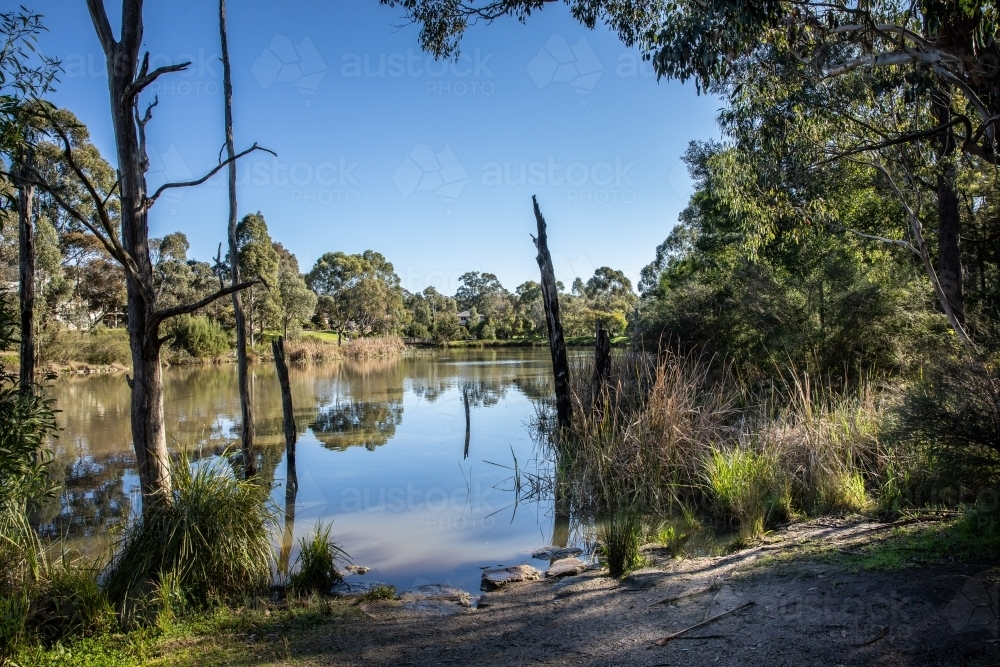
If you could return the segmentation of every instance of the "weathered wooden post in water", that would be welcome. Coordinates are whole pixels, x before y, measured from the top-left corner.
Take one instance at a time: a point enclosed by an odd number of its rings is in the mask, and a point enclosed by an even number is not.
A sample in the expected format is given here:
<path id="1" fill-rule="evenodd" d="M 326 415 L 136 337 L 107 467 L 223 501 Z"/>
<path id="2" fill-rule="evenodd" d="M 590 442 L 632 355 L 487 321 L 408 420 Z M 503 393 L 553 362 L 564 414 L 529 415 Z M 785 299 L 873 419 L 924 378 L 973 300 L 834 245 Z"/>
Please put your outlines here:
<path id="1" fill-rule="evenodd" d="M 604 388 L 607 383 L 610 374 L 611 358 L 611 347 L 609 334 L 603 327 L 602 323 L 599 319 L 596 325 L 594 370 L 592 380 L 592 387 L 591 408 L 595 407 L 600 399 Z"/>
<path id="2" fill-rule="evenodd" d="M 468 393 L 468 387 L 464 385 L 463 388 L 463 399 L 465 415 L 465 421 L 466 425 L 465 434 L 464 453 L 463 458 L 467 460 L 469 453 L 469 449 L 471 432 L 470 415 L 470 409 Z"/>
<path id="3" fill-rule="evenodd" d="M 286 447 L 286 467 L 284 532 L 280 551 L 278 569 L 282 573 L 287 575 L 293 539 L 295 515 L 295 505 L 297 494 L 297 476 L 295 450 L 297 437 L 297 431 L 295 426 L 288 371 L 284 346 L 284 337 L 278 337 L 272 341 L 272 350 L 281 392 L 283 417 L 283 425 Z"/>
<path id="4" fill-rule="evenodd" d="M 546 223 L 541 213 L 535 196 L 532 196 L 533 207 L 537 225 L 538 236 L 532 238 L 538 252 L 537 259 L 541 275 L 541 288 L 546 315 L 550 349 L 553 365 L 554 381 L 556 398 L 557 422 L 560 431 L 570 425 L 571 413 L 568 360 L 559 312 L 558 295 L 551 256 L 547 244 Z"/>

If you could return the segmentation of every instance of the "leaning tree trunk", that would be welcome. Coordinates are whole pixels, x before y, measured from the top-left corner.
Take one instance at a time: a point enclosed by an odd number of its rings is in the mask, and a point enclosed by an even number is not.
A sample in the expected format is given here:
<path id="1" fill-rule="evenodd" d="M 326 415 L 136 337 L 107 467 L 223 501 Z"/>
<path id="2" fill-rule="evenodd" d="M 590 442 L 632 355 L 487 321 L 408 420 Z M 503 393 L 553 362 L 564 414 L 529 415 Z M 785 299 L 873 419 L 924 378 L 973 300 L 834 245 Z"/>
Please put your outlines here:
<path id="1" fill-rule="evenodd" d="M 547 244 L 546 223 L 541 213 L 535 197 L 532 196 L 533 207 L 537 225 L 538 236 L 533 238 L 538 254 L 536 258 L 541 274 L 541 290 L 546 313 L 550 350 L 552 359 L 556 399 L 557 423 L 560 431 L 570 425 L 571 409 L 568 360 L 560 317 L 557 288 L 551 256 Z"/>
<path id="2" fill-rule="evenodd" d="M 219 5 L 225 115 L 226 152 L 229 160 L 228 173 L 229 212 L 228 231 L 230 266 L 233 284 L 240 283 L 239 256 L 236 231 L 238 218 L 236 185 L 237 179 L 232 110 L 232 92 L 231 71 L 228 46 L 225 0 L 221 0 Z M 242 422 L 241 444 L 244 473 L 248 478 L 254 474 L 255 462 L 253 448 L 255 430 L 249 381 L 247 346 L 247 325 L 244 313 L 241 292 L 235 291 L 232 296 L 236 327 L 236 345 L 238 368 L 238 377 Z"/>
<path id="3" fill-rule="evenodd" d="M 937 156 L 939 164 L 936 187 L 937 192 L 939 281 L 943 292 L 960 324 L 965 322 L 962 262 L 960 245 L 961 235 L 961 222 L 956 179 L 956 169 L 952 161 L 956 148 L 956 141 L 952 129 L 948 128 L 940 132 L 937 143 Z M 946 89 L 938 89 L 932 95 L 932 105 L 939 124 L 944 124 L 952 120 L 950 92 Z"/>
<path id="4" fill-rule="evenodd" d="M 24 156 L 25 164 L 21 165 L 20 174 L 24 180 L 19 183 L 18 194 L 19 282 L 20 322 L 19 388 L 22 395 L 31 395 L 34 391 L 36 376 L 36 366 L 37 352 L 35 338 L 35 256 L 33 213 L 34 184 L 29 183 L 31 153 Z"/>

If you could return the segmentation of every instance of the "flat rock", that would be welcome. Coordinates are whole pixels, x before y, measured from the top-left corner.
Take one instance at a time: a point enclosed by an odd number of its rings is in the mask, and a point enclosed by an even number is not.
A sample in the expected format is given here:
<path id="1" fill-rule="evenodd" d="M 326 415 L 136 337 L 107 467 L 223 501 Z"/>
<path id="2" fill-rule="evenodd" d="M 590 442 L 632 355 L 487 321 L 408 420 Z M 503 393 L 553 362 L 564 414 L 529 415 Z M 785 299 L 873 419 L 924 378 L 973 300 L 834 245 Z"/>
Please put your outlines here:
<path id="1" fill-rule="evenodd" d="M 391 586 L 383 582 L 373 581 L 350 581 L 344 580 L 333 586 L 330 590 L 331 595 L 337 597 L 356 597 L 361 596 L 373 591 L 380 586 Z"/>
<path id="2" fill-rule="evenodd" d="M 461 589 L 443 584 L 427 584 L 425 585 L 417 586 L 403 593 L 399 597 L 404 603 L 429 601 L 455 604 L 465 607 L 472 607 L 476 599 L 473 595 Z"/>
<path id="3" fill-rule="evenodd" d="M 369 567 L 354 565 L 353 564 L 345 567 L 348 572 L 359 575 L 363 575 L 370 571 Z"/>
<path id="4" fill-rule="evenodd" d="M 517 565 L 508 567 L 487 569 L 483 571 L 481 585 L 481 590 L 488 591 L 496 590 L 513 583 L 529 581 L 536 581 L 542 579 L 542 572 L 529 565 Z"/>
<path id="5" fill-rule="evenodd" d="M 541 560 L 558 560 L 578 556 L 583 553 L 582 549 L 573 547 L 546 546 L 534 550 L 531 554 L 533 558 Z"/>
<path id="6" fill-rule="evenodd" d="M 583 561 L 575 557 L 556 560 L 545 572 L 545 578 L 554 578 L 579 575 L 587 569 L 587 564 Z"/>

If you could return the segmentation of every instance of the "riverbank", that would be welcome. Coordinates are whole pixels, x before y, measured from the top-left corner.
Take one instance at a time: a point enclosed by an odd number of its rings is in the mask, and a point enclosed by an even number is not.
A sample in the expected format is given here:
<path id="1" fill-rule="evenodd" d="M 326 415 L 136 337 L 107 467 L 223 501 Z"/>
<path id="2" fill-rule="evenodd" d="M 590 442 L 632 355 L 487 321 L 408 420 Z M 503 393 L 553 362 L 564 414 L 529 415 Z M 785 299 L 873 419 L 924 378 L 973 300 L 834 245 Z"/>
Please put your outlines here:
<path id="1" fill-rule="evenodd" d="M 92 332 L 65 331 L 42 338 L 40 353 L 40 368 L 43 373 L 68 374 L 118 373 L 130 371 L 131 361 L 127 332 L 123 329 L 98 329 Z M 403 355 L 408 349 L 400 337 L 362 338 L 346 340 L 342 345 L 327 332 L 305 332 L 294 340 L 286 341 L 286 353 L 290 362 L 299 363 L 345 359 L 370 359 Z M 235 350 L 216 356 L 194 356 L 185 350 L 165 346 L 160 354 L 164 366 L 199 366 L 236 363 Z M 270 346 L 261 344 L 249 351 L 250 362 L 273 362 Z M 6 367 L 17 367 L 19 357 L 15 352 L 3 356 Z"/>
<path id="2" fill-rule="evenodd" d="M 476 607 L 400 600 L 320 599 L 259 603 L 240 609 L 227 609 L 147 630 L 83 640 L 45 652 L 23 653 L 20 663 L 43 665 L 254 665 L 350 665 L 531 664 L 604 665 L 882 664 L 991 665 L 1000 660 L 997 619 L 998 561 L 973 550 L 960 559 L 944 545 L 955 520 L 929 517 L 880 524 L 857 517 L 817 519 L 784 527 L 751 547 L 727 555 L 673 558 L 664 545 L 650 544 L 642 548 L 647 565 L 619 580 L 596 568 L 577 576 L 516 584 L 486 595 Z M 682 633 L 660 646 L 655 642 L 673 633 Z M 906 552 L 905 560 L 888 556 Z"/>

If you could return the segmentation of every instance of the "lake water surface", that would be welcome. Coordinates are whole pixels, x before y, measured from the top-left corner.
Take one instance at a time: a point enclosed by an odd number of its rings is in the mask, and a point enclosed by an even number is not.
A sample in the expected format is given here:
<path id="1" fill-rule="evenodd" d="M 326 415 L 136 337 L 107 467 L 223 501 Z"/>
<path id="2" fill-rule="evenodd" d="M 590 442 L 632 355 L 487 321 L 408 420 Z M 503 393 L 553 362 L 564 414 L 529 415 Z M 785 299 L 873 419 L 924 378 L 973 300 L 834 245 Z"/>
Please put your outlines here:
<path id="1" fill-rule="evenodd" d="M 273 481 L 281 533 L 288 528 L 295 539 L 310 533 L 318 520 L 333 521 L 333 534 L 355 563 L 373 568 L 364 578 L 392 583 L 402 590 L 421 583 L 449 583 L 475 592 L 479 586 L 481 567 L 529 562 L 532 548 L 553 542 L 554 516 L 549 498 L 515 505 L 511 472 L 514 462 L 531 467 L 537 451 L 529 427 L 539 405 L 551 396 L 551 365 L 545 348 L 477 351 L 446 351 L 400 358 L 292 366 L 290 376 L 298 432 L 297 459 L 298 494 L 286 509 L 284 441 L 281 432 L 280 392 L 272 364 L 252 366 L 258 447 L 265 453 L 262 474 Z M 41 518 L 43 535 L 61 536 L 84 553 L 107 546 L 109 533 L 135 513 L 139 498 L 129 427 L 129 394 L 124 375 L 69 376 L 55 382 L 49 392 L 59 410 L 60 436 L 55 444 L 57 467 L 65 482 L 60 499 L 46 508 Z M 166 369 L 165 374 L 165 411 L 169 446 L 174 452 L 184 448 L 194 460 L 211 456 L 238 442 L 236 427 L 239 410 L 235 365 Z M 466 438 L 466 403 L 469 416 Z"/>

